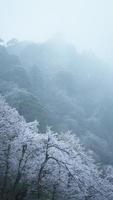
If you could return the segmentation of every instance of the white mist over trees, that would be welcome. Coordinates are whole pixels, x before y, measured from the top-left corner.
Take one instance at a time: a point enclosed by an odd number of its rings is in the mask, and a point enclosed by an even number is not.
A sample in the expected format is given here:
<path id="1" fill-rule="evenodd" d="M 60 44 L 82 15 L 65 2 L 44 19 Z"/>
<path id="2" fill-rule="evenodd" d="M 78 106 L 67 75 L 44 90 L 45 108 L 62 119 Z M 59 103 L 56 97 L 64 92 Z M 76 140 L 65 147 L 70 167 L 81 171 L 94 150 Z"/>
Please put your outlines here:
<path id="1" fill-rule="evenodd" d="M 113 0 L 47 0 L 0 0 L 0 200 L 113 200 L 113 91 L 112 87 L 113 83 L 113 15 Z"/>
<path id="2" fill-rule="evenodd" d="M 89 50 L 93 51 L 96 55 L 100 57 L 105 61 L 110 62 L 108 63 L 113 63 L 112 53 L 113 51 L 113 47 L 112 43 L 113 37 L 113 11 L 112 13 L 113 1 L 111 0 L 76 0 L 21 0 L 17 1 L 13 0 L 3 0 L 5 1 L 0 0 L 0 26 L 1 28 L 0 37 L 5 40 L 9 40 L 12 38 L 18 38 L 21 40 L 28 40 L 36 42 L 43 42 L 52 37 L 56 35 L 61 35 L 64 39 L 64 37 L 69 41 L 73 43 L 79 51 L 89 51 Z"/>
<path id="3" fill-rule="evenodd" d="M 112 135 L 113 125 L 112 121 L 113 117 L 113 104 L 111 86 L 113 81 L 112 76 L 113 76 L 111 67 L 103 63 L 94 56 L 83 54 L 79 54 L 72 45 L 68 44 L 63 41 L 59 43 L 58 41 L 50 40 L 42 44 L 38 44 L 30 42 L 22 42 L 12 39 L 5 46 L 1 40 L 0 53 L 0 95 L 0 132 L 0 198 L 4 200 L 58 200 L 62 199 L 95 200 L 113 200 L 113 166 L 112 156 L 113 148 Z"/>
<path id="4" fill-rule="evenodd" d="M 0 61 L 0 92 L 7 100 L 9 104 L 17 109 L 20 115 L 23 115 L 28 122 L 38 120 L 40 124 L 39 128 L 41 132 L 45 131 L 46 126 L 52 126 L 52 130 L 59 132 L 71 130 L 74 133 L 80 138 L 87 148 L 92 149 L 95 153 L 96 160 L 105 164 L 113 164 L 112 157 L 113 146 L 112 139 L 112 135 L 113 125 L 112 121 L 113 117 L 113 105 L 111 85 L 113 84 L 112 69 L 109 65 L 102 63 L 99 59 L 92 55 L 88 54 L 79 54 L 73 46 L 62 41 L 58 42 L 59 41 L 50 40 L 45 43 L 39 44 L 28 42 L 18 42 L 16 39 L 16 43 L 5 46 L 1 44 L 0 49 L 1 54 Z"/>

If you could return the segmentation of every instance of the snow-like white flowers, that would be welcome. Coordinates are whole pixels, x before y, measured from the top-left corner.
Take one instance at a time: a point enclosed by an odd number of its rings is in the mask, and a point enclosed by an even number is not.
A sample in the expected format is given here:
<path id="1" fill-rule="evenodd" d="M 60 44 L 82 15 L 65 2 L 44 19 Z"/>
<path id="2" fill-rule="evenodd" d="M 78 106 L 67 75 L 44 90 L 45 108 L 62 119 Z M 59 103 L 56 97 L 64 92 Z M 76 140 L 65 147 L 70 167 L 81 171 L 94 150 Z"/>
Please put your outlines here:
<path id="1" fill-rule="evenodd" d="M 36 199 L 40 199 L 45 197 L 52 199 L 73 199 L 84 200 L 88 199 L 107 200 L 113 200 L 113 190 L 108 173 L 105 177 L 100 176 L 98 169 L 93 160 L 91 156 L 86 153 L 85 150 L 80 143 L 78 138 L 74 135 L 69 132 L 58 134 L 51 131 L 48 127 L 46 133 L 39 133 L 38 128 L 39 123 L 35 122 L 27 123 L 24 118 L 20 116 L 16 110 L 9 107 L 2 97 L 0 97 L 0 191 L 1 199 L 8 199 L 9 195 L 13 195 L 13 199 L 15 199 L 15 195 L 22 192 L 22 188 L 20 189 L 20 184 L 22 186 L 22 184 L 27 185 L 27 191 L 26 195 L 29 200 L 30 196 L 35 194 Z M 110 171 L 110 177 L 112 177 L 112 167 L 105 172 Z"/>

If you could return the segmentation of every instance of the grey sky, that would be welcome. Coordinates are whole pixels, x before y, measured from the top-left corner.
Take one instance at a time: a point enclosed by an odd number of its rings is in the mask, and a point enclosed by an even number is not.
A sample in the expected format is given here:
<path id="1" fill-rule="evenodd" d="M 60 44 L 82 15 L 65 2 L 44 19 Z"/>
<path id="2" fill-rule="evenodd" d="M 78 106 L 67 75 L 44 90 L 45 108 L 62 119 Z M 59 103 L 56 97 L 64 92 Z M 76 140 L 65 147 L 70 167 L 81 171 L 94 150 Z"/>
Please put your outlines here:
<path id="1" fill-rule="evenodd" d="M 38 42 L 43 41 L 53 36 L 58 33 L 62 34 L 64 36 L 69 40 L 74 43 L 77 49 L 81 51 L 82 50 L 87 50 L 91 49 L 93 51 L 99 56 L 100 56 L 106 60 L 112 59 L 113 53 L 113 0 L 0 0 L 0 37 L 6 40 L 11 39 L 9 38 L 15 37 L 21 40 L 32 40 Z"/>

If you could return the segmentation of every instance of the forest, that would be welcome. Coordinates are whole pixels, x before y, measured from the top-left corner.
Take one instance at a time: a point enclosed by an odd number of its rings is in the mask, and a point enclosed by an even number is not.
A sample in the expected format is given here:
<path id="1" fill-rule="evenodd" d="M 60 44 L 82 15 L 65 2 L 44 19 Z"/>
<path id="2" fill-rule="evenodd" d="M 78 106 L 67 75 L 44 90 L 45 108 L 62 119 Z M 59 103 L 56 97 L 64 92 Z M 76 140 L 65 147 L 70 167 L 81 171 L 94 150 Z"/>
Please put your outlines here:
<path id="1" fill-rule="evenodd" d="M 50 39 L 42 43 L 36 43 L 29 41 L 20 41 L 13 38 L 6 43 L 0 38 L 0 199 L 3 200 L 92 200 L 113 200 L 113 121 L 113 91 L 111 87 L 113 84 L 113 71 L 111 65 L 107 64 L 103 62 L 93 54 L 89 53 L 79 53 L 73 45 L 65 41 Z"/>

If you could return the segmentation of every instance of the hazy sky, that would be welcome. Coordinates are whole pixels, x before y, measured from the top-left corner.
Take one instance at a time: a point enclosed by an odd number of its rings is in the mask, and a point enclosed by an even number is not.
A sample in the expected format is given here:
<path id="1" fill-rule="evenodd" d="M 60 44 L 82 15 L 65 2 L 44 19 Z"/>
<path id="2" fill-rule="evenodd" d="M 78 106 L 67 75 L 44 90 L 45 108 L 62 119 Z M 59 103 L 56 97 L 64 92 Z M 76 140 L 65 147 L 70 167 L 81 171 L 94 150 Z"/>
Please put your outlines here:
<path id="1" fill-rule="evenodd" d="M 0 37 L 6 40 L 11 39 L 9 38 L 15 37 L 21 40 L 43 41 L 53 36 L 58 33 L 62 34 L 64 36 L 69 40 L 75 44 L 78 50 L 88 50 L 90 49 L 96 53 L 97 55 L 109 60 L 110 58 L 112 61 L 113 53 L 113 0 L 0 0 Z"/>

